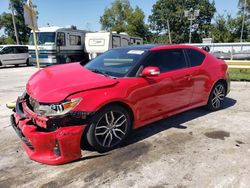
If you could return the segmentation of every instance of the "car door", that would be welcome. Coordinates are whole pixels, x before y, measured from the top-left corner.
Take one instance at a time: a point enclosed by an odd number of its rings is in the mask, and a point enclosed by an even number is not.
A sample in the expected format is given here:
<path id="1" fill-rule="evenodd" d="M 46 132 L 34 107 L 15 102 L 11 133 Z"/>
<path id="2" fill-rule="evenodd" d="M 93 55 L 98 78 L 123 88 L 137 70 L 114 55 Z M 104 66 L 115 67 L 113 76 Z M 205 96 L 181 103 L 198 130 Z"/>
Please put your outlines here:
<path id="1" fill-rule="evenodd" d="M 195 49 L 186 49 L 185 51 L 189 60 L 190 68 L 189 67 L 189 72 L 191 72 L 194 85 L 193 95 L 191 100 L 190 105 L 195 105 L 199 103 L 206 102 L 206 97 L 203 96 L 207 96 L 207 87 L 205 86 L 209 85 L 210 80 L 208 75 L 206 71 L 203 67 L 203 63 L 205 59 L 206 55 L 203 53 Z"/>
<path id="2" fill-rule="evenodd" d="M 144 78 L 139 78 L 141 82 L 146 82 L 145 86 L 140 89 L 140 94 L 145 97 L 141 97 L 140 101 L 140 105 L 137 106 L 140 108 L 140 114 L 141 120 L 143 120 L 164 114 L 169 114 L 174 113 L 179 110 L 188 106 L 192 95 L 193 87 L 193 81 L 191 76 L 188 70 L 188 64 L 185 57 L 184 53 L 182 49 L 172 49 L 170 50 L 164 50 L 156 51 L 152 52 L 146 61 L 144 67 L 151 66 L 155 66 L 159 68 L 161 72 L 159 76 Z"/>
<path id="3" fill-rule="evenodd" d="M 2 51 L 2 63 L 6 65 L 9 64 L 14 64 L 15 62 L 16 57 L 15 56 L 13 53 L 14 53 L 14 48 L 12 47 L 5 47 Z"/>
<path id="4" fill-rule="evenodd" d="M 28 57 L 28 51 L 27 47 L 19 46 L 20 47 L 15 47 L 14 52 L 14 54 L 16 58 L 15 64 L 25 64 Z"/>

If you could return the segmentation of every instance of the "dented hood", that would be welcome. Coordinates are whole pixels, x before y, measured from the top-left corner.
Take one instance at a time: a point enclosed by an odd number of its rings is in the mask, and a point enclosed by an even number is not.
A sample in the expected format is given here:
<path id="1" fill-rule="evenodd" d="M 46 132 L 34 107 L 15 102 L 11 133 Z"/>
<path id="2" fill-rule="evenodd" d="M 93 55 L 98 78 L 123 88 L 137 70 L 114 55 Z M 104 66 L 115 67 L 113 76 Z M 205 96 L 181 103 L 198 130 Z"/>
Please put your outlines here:
<path id="1" fill-rule="evenodd" d="M 114 85 L 119 82 L 115 79 L 103 76 L 104 75 L 97 74 L 90 71 L 78 63 L 70 63 L 72 64 L 59 65 L 48 67 L 41 70 L 35 73 L 29 80 L 26 86 L 26 89 L 29 95 L 36 100 L 43 103 L 50 103 L 63 101 L 66 97 L 73 93 L 105 87 Z"/>

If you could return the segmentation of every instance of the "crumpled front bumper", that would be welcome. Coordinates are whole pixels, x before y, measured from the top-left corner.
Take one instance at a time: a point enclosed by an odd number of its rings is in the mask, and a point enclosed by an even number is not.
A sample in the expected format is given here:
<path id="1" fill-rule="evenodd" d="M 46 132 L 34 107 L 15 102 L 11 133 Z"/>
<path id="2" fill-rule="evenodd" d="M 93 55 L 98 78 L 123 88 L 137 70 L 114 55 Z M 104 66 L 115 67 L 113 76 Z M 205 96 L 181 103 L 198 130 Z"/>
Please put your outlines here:
<path id="1" fill-rule="evenodd" d="M 31 159 L 43 163 L 53 165 L 57 165 L 66 163 L 81 158 L 81 149 L 80 144 L 82 135 L 87 125 L 76 125 L 72 126 L 62 127 L 54 131 L 49 132 L 44 129 L 40 130 L 38 126 L 33 123 L 33 118 L 32 114 L 28 114 L 24 113 L 25 107 L 20 100 L 17 100 L 15 112 L 11 117 L 11 124 L 14 129 L 22 141 L 23 146 Z"/>

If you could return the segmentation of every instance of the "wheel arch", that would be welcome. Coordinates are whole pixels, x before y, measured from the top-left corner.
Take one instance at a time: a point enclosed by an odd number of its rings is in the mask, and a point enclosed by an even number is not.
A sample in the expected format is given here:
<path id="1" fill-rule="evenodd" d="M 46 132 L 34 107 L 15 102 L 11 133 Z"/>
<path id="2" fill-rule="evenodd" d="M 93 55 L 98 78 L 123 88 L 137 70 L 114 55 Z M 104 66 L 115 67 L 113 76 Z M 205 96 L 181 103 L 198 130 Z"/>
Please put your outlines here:
<path id="1" fill-rule="evenodd" d="M 103 105 L 99 108 L 97 109 L 99 110 L 108 106 L 115 105 L 121 106 L 122 107 L 127 110 L 131 118 L 132 127 L 133 127 L 134 117 L 135 119 L 134 114 L 134 113 L 132 109 L 127 103 L 120 101 L 112 101 Z"/>
<path id="2" fill-rule="evenodd" d="M 134 121 L 135 118 L 134 115 L 132 108 L 126 103 L 121 101 L 113 101 L 106 103 L 99 107 L 96 111 L 98 111 L 108 106 L 117 105 L 123 108 L 128 111 L 129 114 L 131 118 L 131 129 L 133 129 Z M 86 128 L 83 132 L 81 136 L 81 138 L 80 145 L 81 149 L 85 149 L 83 148 L 86 147 L 91 150 L 94 149 L 90 145 L 87 140 L 87 134 L 88 130 L 90 127 L 88 124 Z"/>
<path id="3" fill-rule="evenodd" d="M 225 86 L 226 90 L 226 94 L 227 93 L 229 88 L 228 87 L 227 81 L 224 79 L 222 78 L 214 82 L 209 92 L 208 99 L 207 97 L 207 102 L 208 102 L 210 95 L 213 89 L 217 83 L 221 83 Z"/>

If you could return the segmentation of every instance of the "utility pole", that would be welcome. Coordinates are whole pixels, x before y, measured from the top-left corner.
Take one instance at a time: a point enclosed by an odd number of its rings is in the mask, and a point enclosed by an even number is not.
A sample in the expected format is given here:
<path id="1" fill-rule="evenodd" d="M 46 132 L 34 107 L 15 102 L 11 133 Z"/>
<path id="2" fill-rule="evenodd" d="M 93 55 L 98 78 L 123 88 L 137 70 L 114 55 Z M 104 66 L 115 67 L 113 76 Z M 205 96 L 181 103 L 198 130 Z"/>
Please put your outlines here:
<path id="1" fill-rule="evenodd" d="M 167 21 L 167 25 L 168 29 L 169 43 L 172 44 L 171 36 L 171 32 L 169 22 L 168 18 Z"/>
<path id="2" fill-rule="evenodd" d="M 167 27 L 168 33 L 169 43 L 172 44 L 171 33 L 169 21 L 168 17 L 167 19 Z M 165 21 L 163 11 L 163 7 L 161 7 L 161 17 L 160 19 L 163 23 Z"/>
<path id="3" fill-rule="evenodd" d="M 247 3 L 247 0 L 245 0 L 244 4 L 243 15 L 242 25 L 241 32 L 240 42 L 242 43 L 243 41 L 243 33 L 245 22 L 245 15 Z"/>
<path id="4" fill-rule="evenodd" d="M 190 26 L 189 37 L 189 42 L 191 45 L 192 33 L 192 29 L 193 21 L 199 16 L 200 10 L 193 10 L 193 8 L 192 8 L 189 10 L 184 11 L 184 16 L 187 17 L 190 22 Z"/>
<path id="5" fill-rule="evenodd" d="M 15 19 L 13 7 L 12 3 L 10 0 L 10 5 L 12 14 L 12 18 L 14 29 L 16 39 L 16 43 L 19 45 L 20 44 L 19 41 L 16 27 Z"/>

